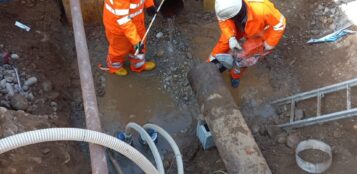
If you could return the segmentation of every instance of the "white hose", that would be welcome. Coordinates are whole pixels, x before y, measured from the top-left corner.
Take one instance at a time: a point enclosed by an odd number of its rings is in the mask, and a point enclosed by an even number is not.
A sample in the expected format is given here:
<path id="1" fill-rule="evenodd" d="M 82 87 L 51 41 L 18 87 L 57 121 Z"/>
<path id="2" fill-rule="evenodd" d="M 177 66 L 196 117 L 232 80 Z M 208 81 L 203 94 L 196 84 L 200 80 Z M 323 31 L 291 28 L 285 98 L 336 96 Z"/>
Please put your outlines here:
<path id="1" fill-rule="evenodd" d="M 131 128 L 135 130 L 140 133 L 141 138 L 143 138 L 148 144 L 154 157 L 156 164 L 158 170 L 160 174 L 164 174 L 164 169 L 161 157 L 157 148 L 155 144 L 151 138 L 151 136 L 139 125 L 135 123 L 131 122 L 126 125 L 126 132 L 128 133 L 130 128 Z"/>
<path id="2" fill-rule="evenodd" d="M 143 127 L 146 129 L 150 128 L 155 130 L 165 138 L 170 145 L 173 150 L 175 155 L 176 161 L 177 166 L 178 174 L 184 174 L 184 169 L 183 165 L 182 156 L 180 152 L 179 148 L 174 140 L 167 131 L 166 131 L 162 128 L 157 125 L 153 124 L 145 124 Z"/>
<path id="3" fill-rule="evenodd" d="M 58 141 L 81 141 L 101 145 L 107 147 L 116 151 L 122 154 L 131 160 L 141 168 L 145 173 L 152 174 L 157 174 L 159 173 L 147 158 L 135 149 L 126 143 L 121 141 L 116 138 L 103 133 L 90 130 L 74 128 L 50 128 L 48 129 L 44 129 L 26 132 L 7 137 L 0 140 L 0 154 L 4 153 L 11 150 L 21 147 L 29 145 L 43 142 Z"/>

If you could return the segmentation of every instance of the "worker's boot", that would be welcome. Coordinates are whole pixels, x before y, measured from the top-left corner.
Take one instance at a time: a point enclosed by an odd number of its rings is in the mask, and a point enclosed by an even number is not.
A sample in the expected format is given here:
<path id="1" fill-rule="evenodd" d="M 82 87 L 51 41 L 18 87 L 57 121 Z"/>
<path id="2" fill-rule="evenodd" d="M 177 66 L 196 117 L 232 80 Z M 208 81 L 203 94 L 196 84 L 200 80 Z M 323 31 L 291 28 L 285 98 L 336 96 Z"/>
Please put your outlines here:
<path id="1" fill-rule="evenodd" d="M 122 68 L 124 67 L 120 68 L 113 73 L 117 75 L 120 76 L 127 76 L 128 75 L 128 71 L 124 68 Z"/>
<path id="2" fill-rule="evenodd" d="M 113 63 L 110 65 L 108 65 L 109 69 L 109 71 L 112 75 L 113 74 L 120 76 L 126 76 L 128 75 L 128 71 L 124 68 L 122 63 Z"/>
<path id="3" fill-rule="evenodd" d="M 131 64 L 130 66 L 132 71 L 134 72 L 138 72 L 139 73 L 143 71 L 148 71 L 153 70 L 156 66 L 156 64 L 154 62 L 148 61 L 145 60 L 145 55 L 143 54 L 139 54 L 135 56 L 133 55 L 129 55 L 129 59 Z"/>
<path id="4" fill-rule="evenodd" d="M 155 69 L 156 65 L 154 62 L 146 61 L 148 62 L 144 62 L 146 63 L 142 66 L 144 66 L 144 70 L 147 71 L 149 71 Z"/>

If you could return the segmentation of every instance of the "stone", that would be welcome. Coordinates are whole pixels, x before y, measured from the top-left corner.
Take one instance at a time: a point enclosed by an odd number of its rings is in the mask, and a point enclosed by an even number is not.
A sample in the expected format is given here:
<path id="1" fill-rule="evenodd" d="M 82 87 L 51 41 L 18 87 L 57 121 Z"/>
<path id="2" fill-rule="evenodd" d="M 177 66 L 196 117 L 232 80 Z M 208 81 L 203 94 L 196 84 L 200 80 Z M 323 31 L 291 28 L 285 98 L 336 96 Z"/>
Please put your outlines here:
<path id="1" fill-rule="evenodd" d="M 163 37 L 165 35 L 161 32 L 159 32 L 156 34 L 156 38 L 158 38 L 158 39 Z"/>
<path id="2" fill-rule="evenodd" d="M 55 91 L 51 91 L 51 92 L 47 94 L 47 96 L 50 100 L 54 100 L 58 98 L 60 94 L 58 93 L 60 92 Z"/>
<path id="3" fill-rule="evenodd" d="M 58 106 L 57 103 L 52 101 L 50 104 L 51 107 L 54 112 L 56 112 L 58 110 Z"/>
<path id="4" fill-rule="evenodd" d="M 50 153 L 50 149 L 48 148 L 46 148 L 42 150 L 42 154 L 46 155 L 46 154 Z"/>
<path id="5" fill-rule="evenodd" d="M 26 110 L 28 107 L 28 103 L 27 99 L 23 96 L 19 94 L 17 94 L 12 97 L 11 98 L 10 103 L 13 109 L 18 110 Z"/>
<path id="6" fill-rule="evenodd" d="M 253 134 L 259 133 L 259 130 L 260 128 L 258 124 L 253 124 L 255 125 L 252 125 L 251 129 Z"/>
<path id="7" fill-rule="evenodd" d="M 11 167 L 7 169 L 8 173 L 11 174 L 17 174 L 17 170 L 14 168 Z M 6 173 L 7 173 L 7 172 L 6 171 Z"/>
<path id="8" fill-rule="evenodd" d="M 277 136 L 277 142 L 280 144 L 285 144 L 287 140 L 287 133 L 284 132 L 280 134 Z"/>
<path id="9" fill-rule="evenodd" d="M 187 58 L 192 59 L 193 57 L 191 53 L 189 52 L 187 52 L 187 56 L 186 54 Z"/>
<path id="10" fill-rule="evenodd" d="M 25 91 L 28 91 L 29 90 L 29 86 L 25 85 L 23 87 L 22 85 L 22 89 Z"/>
<path id="11" fill-rule="evenodd" d="M 164 50 L 159 50 L 156 54 L 157 57 L 162 57 L 164 54 Z"/>
<path id="12" fill-rule="evenodd" d="M 6 85 L 7 94 L 10 96 L 14 96 L 15 94 L 14 88 L 13 87 L 10 83 L 6 83 L 5 87 Z"/>
<path id="13" fill-rule="evenodd" d="M 29 94 L 28 92 L 27 99 L 29 99 L 30 101 L 34 100 L 34 96 L 32 92 L 30 92 Z"/>
<path id="14" fill-rule="evenodd" d="M 295 120 L 300 120 L 304 118 L 304 113 L 302 109 L 296 109 L 295 112 Z"/>
<path id="15" fill-rule="evenodd" d="M 11 59 L 19 59 L 19 55 L 15 54 L 11 54 Z"/>
<path id="16" fill-rule="evenodd" d="M 338 129 L 336 129 L 335 131 L 334 129 L 333 135 L 335 138 L 339 138 L 342 137 L 342 131 Z"/>
<path id="17" fill-rule="evenodd" d="M 44 81 L 42 84 L 42 88 L 44 92 L 48 92 L 52 90 L 53 88 L 52 83 L 49 81 Z"/>
<path id="18" fill-rule="evenodd" d="M 38 157 L 31 157 L 30 159 L 39 164 L 42 164 L 42 158 Z"/>
<path id="19" fill-rule="evenodd" d="M 272 125 L 274 126 L 268 126 L 267 128 L 267 132 L 270 138 L 274 139 L 282 132 L 281 128 L 278 127 L 278 126 Z"/>
<path id="20" fill-rule="evenodd" d="M 295 148 L 300 141 L 300 137 L 296 134 L 292 134 L 288 136 L 287 135 L 286 144 L 289 148 Z"/>
<path id="21" fill-rule="evenodd" d="M 36 82 L 37 84 L 38 79 L 35 77 L 31 77 L 29 78 L 25 81 L 24 85 L 29 86 L 31 86 L 35 84 Z"/>

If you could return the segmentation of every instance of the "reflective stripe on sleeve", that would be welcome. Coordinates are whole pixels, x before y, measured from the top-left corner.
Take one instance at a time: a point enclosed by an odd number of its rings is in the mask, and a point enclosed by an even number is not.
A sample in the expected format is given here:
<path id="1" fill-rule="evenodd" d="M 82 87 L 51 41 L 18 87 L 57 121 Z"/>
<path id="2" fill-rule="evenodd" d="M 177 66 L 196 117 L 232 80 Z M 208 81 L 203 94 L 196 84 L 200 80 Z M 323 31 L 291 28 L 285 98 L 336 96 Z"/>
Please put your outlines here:
<path id="1" fill-rule="evenodd" d="M 285 29 L 284 20 L 285 22 L 285 18 L 283 15 L 280 19 L 279 23 L 274 26 L 273 29 L 276 31 L 281 31 Z"/>
<path id="2" fill-rule="evenodd" d="M 129 9 L 113 9 L 110 5 L 106 3 L 105 5 L 106 9 L 112 13 L 113 14 L 119 16 L 128 15 L 129 13 Z"/>
<path id="3" fill-rule="evenodd" d="M 143 4 L 144 4 L 144 1 L 146 0 L 142 0 L 137 4 L 135 4 L 131 3 L 130 5 L 130 9 L 135 9 L 139 7 Z"/>

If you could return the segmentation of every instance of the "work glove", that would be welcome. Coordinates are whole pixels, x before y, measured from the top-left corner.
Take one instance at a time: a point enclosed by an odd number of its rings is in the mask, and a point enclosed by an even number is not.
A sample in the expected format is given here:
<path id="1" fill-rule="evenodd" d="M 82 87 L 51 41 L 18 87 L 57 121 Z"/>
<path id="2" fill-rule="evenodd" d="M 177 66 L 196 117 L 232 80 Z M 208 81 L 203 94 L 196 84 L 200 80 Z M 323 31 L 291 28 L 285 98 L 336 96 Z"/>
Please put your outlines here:
<path id="1" fill-rule="evenodd" d="M 231 37 L 229 40 L 229 48 L 232 50 L 238 49 L 236 50 L 242 50 L 242 49 L 239 43 L 235 37 Z"/>
<path id="2" fill-rule="evenodd" d="M 154 16 L 157 12 L 157 9 L 154 5 L 146 9 L 148 15 L 150 16 Z"/>
<path id="3" fill-rule="evenodd" d="M 134 46 L 135 51 L 137 51 L 138 49 L 138 53 L 141 54 L 143 53 L 144 45 L 141 41 L 135 45 Z"/>

